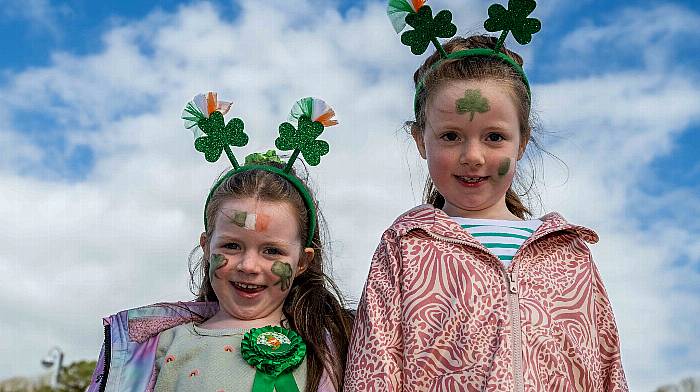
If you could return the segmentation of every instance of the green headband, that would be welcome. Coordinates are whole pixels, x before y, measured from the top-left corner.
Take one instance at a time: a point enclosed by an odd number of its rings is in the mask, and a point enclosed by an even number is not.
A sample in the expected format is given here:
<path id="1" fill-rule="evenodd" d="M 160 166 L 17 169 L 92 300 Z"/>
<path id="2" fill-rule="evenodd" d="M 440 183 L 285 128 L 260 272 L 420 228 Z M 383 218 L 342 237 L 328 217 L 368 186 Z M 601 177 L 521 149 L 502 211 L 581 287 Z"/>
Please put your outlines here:
<path id="1" fill-rule="evenodd" d="M 401 33 L 401 42 L 411 48 L 412 53 L 419 55 L 423 54 L 431 42 L 441 56 L 441 60 L 432 65 L 432 69 L 446 60 L 474 57 L 490 57 L 499 59 L 509 65 L 522 79 L 526 87 L 529 98 L 531 94 L 528 80 L 521 66 L 510 57 L 500 50 L 509 32 L 511 32 L 518 43 L 524 45 L 530 42 L 533 34 L 541 30 L 540 20 L 527 17 L 536 7 L 536 2 L 532 0 L 509 0 L 507 10 L 499 4 L 492 4 L 488 9 L 489 18 L 484 22 L 485 29 L 490 32 L 503 31 L 493 49 L 483 48 L 477 48 L 457 51 L 447 54 L 437 38 L 451 38 L 456 34 L 457 28 L 452 22 L 452 13 L 448 10 L 442 10 L 433 17 L 431 8 L 425 4 L 425 0 L 390 0 L 388 4 L 387 13 L 397 34 L 401 32 L 408 25 L 415 29 Z M 417 106 L 418 94 L 424 87 L 425 77 L 417 83 L 414 100 L 414 111 L 418 114 Z"/>
<path id="2" fill-rule="evenodd" d="M 225 151 L 233 167 L 212 186 L 205 203 L 204 212 L 205 231 L 208 227 L 206 210 L 213 194 L 220 185 L 235 174 L 251 170 L 264 170 L 281 176 L 291 183 L 299 192 L 307 208 L 309 219 L 309 235 L 305 247 L 312 246 L 317 219 L 317 214 L 314 202 L 309 191 L 299 178 L 290 173 L 293 165 L 300 152 L 309 166 L 318 166 L 321 157 L 329 152 L 328 142 L 316 139 L 323 131 L 325 126 L 337 125 L 337 121 L 333 119 L 335 113 L 323 100 L 309 97 L 301 99 L 295 103 L 290 114 L 290 120 L 297 120 L 297 128 L 287 121 L 279 125 L 279 136 L 275 141 L 275 146 L 282 151 L 294 151 L 283 169 L 266 164 L 270 162 L 284 163 L 278 156 L 275 150 L 268 150 L 265 154 L 253 153 L 246 157 L 244 166 L 239 166 L 230 146 L 242 147 L 248 143 L 248 137 L 244 132 L 244 123 L 240 118 L 234 118 L 225 124 L 223 115 L 227 113 L 232 103 L 227 102 L 218 102 L 216 93 L 211 92 L 206 95 L 198 94 L 185 108 L 182 115 L 186 128 L 192 129 L 195 137 L 195 149 L 205 154 L 205 159 L 210 162 L 216 162 Z"/>
<path id="3" fill-rule="evenodd" d="M 506 63 L 519 75 L 525 86 L 529 98 L 531 95 L 530 86 L 526 75 L 520 65 L 509 56 L 501 52 L 495 52 L 494 50 L 485 48 L 476 48 L 470 49 L 456 51 L 448 54 L 447 57 L 435 63 L 431 68 L 431 70 L 446 60 L 450 60 L 471 57 L 490 57 L 498 59 Z M 420 91 L 424 88 L 424 82 L 425 78 L 422 78 L 416 86 L 414 98 L 414 111 L 417 117 L 418 111 L 418 99 Z"/>

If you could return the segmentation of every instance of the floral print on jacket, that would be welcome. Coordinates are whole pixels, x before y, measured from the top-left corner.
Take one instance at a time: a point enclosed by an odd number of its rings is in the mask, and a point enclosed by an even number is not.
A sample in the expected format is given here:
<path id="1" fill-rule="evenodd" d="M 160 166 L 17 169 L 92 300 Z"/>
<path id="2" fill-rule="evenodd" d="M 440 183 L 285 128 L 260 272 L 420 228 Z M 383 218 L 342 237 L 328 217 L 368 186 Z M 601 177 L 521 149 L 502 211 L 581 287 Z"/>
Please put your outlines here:
<path id="1" fill-rule="evenodd" d="M 477 240 L 439 209 L 426 205 L 412 209 L 398 218 L 384 234 L 374 255 L 355 321 L 346 372 L 345 391 L 597 391 L 628 391 L 621 362 L 618 334 L 609 300 L 586 243 L 595 243 L 599 239 L 592 230 L 567 223 L 559 214 L 551 213 L 541 218 L 543 223 L 521 247 L 507 268 Z"/>

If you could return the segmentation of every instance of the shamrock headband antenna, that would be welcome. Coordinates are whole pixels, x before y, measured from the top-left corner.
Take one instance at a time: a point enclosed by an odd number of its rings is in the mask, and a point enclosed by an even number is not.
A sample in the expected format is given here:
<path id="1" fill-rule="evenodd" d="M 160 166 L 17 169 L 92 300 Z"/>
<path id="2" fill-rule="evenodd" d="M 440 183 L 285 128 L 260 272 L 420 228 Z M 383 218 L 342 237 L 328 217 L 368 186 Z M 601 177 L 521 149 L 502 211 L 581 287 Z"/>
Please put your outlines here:
<path id="1" fill-rule="evenodd" d="M 426 0 L 389 0 L 387 14 L 397 34 L 402 32 L 407 24 L 415 29 L 401 33 L 401 43 L 411 47 L 412 54 L 419 55 L 424 54 L 431 41 L 440 54 L 441 60 L 435 63 L 433 68 L 442 61 L 476 56 L 497 58 L 509 65 L 522 79 L 530 97 L 531 93 L 528 80 L 522 67 L 509 56 L 500 51 L 509 32 L 511 32 L 518 43 L 524 45 L 530 42 L 533 34 L 541 30 L 540 20 L 527 17 L 536 7 L 536 0 L 508 0 L 508 10 L 499 4 L 492 4 L 488 9 L 489 18 L 484 22 L 485 29 L 490 32 L 503 31 L 493 49 L 477 48 L 457 51 L 447 54 L 437 38 L 450 38 L 456 34 L 458 28 L 452 22 L 452 13 L 448 10 L 442 10 L 433 17 L 431 8 L 425 4 Z M 425 87 L 422 79 L 416 86 L 414 102 L 414 110 L 417 118 L 418 112 L 417 102 L 419 92 Z"/>
<path id="2" fill-rule="evenodd" d="M 244 122 L 239 118 L 233 118 L 226 124 L 223 117 L 230 109 L 232 103 L 218 100 L 215 91 L 207 94 L 200 94 L 187 104 L 182 114 L 186 129 L 192 129 L 195 139 L 194 145 L 196 150 L 203 153 L 207 161 L 216 162 L 220 157 L 225 152 L 233 168 L 218 180 L 210 190 L 204 208 L 204 226 L 208 227 L 206 209 L 214 192 L 225 180 L 238 173 L 251 170 L 263 170 L 277 174 L 289 181 L 300 193 L 308 210 L 309 220 L 309 235 L 305 245 L 311 247 L 315 230 L 317 215 L 314 201 L 305 185 L 290 172 L 300 152 L 309 166 L 318 166 L 321 157 L 329 152 L 329 143 L 316 139 L 323 131 L 325 126 L 337 125 L 334 111 L 322 100 L 310 97 L 304 98 L 296 102 L 292 108 L 289 120 L 298 122 L 296 128 L 289 122 L 279 124 L 279 136 L 275 141 L 275 146 L 282 151 L 294 151 L 282 169 L 266 164 L 268 162 L 284 163 L 273 149 L 263 153 L 254 153 L 246 156 L 243 167 L 239 164 L 230 147 L 244 147 L 249 141 L 248 135 L 244 133 Z"/>

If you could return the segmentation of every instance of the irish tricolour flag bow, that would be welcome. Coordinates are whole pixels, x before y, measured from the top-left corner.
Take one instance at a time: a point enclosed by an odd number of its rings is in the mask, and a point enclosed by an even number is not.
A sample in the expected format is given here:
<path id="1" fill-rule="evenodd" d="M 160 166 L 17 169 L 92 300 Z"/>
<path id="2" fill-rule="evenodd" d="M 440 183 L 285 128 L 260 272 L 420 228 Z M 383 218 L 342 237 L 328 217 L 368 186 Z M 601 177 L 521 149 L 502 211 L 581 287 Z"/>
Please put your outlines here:
<path id="1" fill-rule="evenodd" d="M 197 138 L 204 134 L 196 127 L 200 120 L 208 118 L 213 112 L 217 111 L 224 115 L 228 112 L 233 102 L 219 101 L 216 92 L 209 92 L 206 94 L 198 94 L 188 103 L 183 111 L 181 118 L 184 120 L 184 125 L 186 129 L 193 129 L 194 137 Z"/>
<path id="2" fill-rule="evenodd" d="M 416 13 L 425 4 L 426 0 L 389 0 L 387 10 L 387 14 L 391 22 L 393 27 L 397 34 L 401 32 L 406 26 L 405 16 L 411 13 Z"/>

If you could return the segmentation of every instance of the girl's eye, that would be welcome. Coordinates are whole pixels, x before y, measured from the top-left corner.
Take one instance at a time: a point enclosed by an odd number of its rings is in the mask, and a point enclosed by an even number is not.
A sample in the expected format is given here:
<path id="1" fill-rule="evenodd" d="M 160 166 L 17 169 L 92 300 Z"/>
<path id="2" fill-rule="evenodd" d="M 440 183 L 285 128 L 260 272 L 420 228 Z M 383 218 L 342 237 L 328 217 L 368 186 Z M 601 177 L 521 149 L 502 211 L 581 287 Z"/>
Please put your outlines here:
<path id="1" fill-rule="evenodd" d="M 266 248 L 264 251 L 265 254 L 278 255 L 282 254 L 282 252 L 280 249 L 276 248 Z"/>
<path id="2" fill-rule="evenodd" d="M 446 132 L 440 136 L 441 139 L 447 141 L 456 141 L 458 138 L 459 137 L 457 133 L 455 132 Z"/>
<path id="3" fill-rule="evenodd" d="M 498 133 L 491 133 L 487 136 L 487 140 L 493 142 L 498 142 L 506 139 L 500 134 Z"/>
<path id="4" fill-rule="evenodd" d="M 232 249 L 240 249 L 240 246 L 236 243 L 227 243 L 223 245 L 222 248 L 234 250 Z"/>

